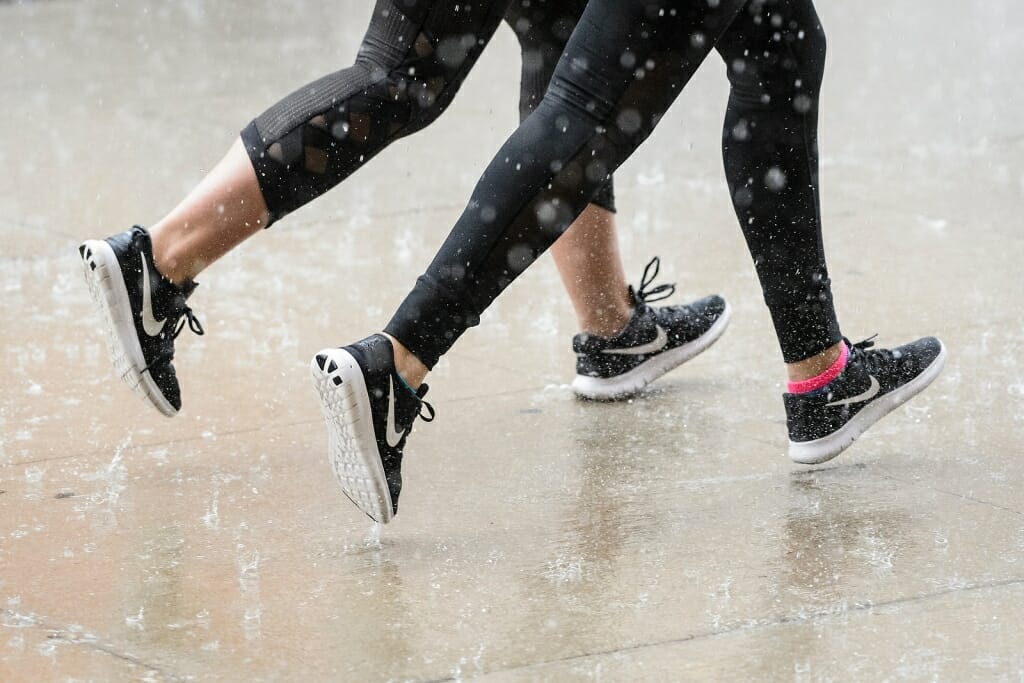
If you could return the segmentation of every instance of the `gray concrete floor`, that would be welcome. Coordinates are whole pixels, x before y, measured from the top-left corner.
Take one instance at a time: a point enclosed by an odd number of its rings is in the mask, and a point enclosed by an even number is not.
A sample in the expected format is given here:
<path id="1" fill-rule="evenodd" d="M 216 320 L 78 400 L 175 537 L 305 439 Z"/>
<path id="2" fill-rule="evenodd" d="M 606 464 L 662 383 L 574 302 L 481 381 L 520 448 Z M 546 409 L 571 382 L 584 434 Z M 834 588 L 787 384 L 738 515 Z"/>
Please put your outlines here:
<path id="1" fill-rule="evenodd" d="M 407 450 L 402 512 L 379 536 L 342 496 L 325 463 L 325 435 L 306 369 L 311 353 L 379 328 L 443 239 L 485 163 L 514 125 L 519 54 L 509 31 L 502 30 L 448 114 L 434 127 L 386 152 L 343 186 L 209 269 L 193 302 L 209 333 L 180 339 L 177 365 L 184 384 L 185 414 L 166 421 L 113 378 L 76 260 L 77 242 L 156 220 L 214 163 L 251 116 L 298 84 L 347 63 L 365 27 L 369 3 L 304 1 L 55 2 L 0 4 L 0 168 L 0 292 L 0 680 L 555 680 L 1024 680 L 1024 474 L 1020 462 L 1024 423 L 1021 199 L 1024 194 L 1023 6 L 1014 0 L 820 1 L 830 45 L 821 134 L 827 242 L 843 330 L 855 340 L 877 332 L 884 344 L 936 333 L 950 348 L 948 368 L 930 390 L 882 422 L 835 462 L 816 469 L 793 466 L 783 455 L 782 369 L 747 253 L 729 208 L 717 147 L 726 86 L 718 60 L 708 63 L 644 149 L 618 175 L 621 232 L 628 271 L 635 276 L 654 253 L 684 298 L 719 291 L 734 305 L 734 324 L 718 345 L 638 399 L 621 405 L 584 405 L 570 395 L 574 319 L 547 258 L 520 280 L 442 364 L 431 380 L 438 421 L 418 426 Z"/>

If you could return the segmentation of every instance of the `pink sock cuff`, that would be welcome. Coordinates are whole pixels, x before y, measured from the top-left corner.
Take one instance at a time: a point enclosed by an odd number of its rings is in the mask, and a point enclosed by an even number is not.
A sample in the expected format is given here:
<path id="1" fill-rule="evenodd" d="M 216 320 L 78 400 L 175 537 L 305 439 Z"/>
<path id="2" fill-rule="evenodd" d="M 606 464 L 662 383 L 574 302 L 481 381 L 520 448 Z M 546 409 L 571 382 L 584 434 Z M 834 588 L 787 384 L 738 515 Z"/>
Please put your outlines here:
<path id="1" fill-rule="evenodd" d="M 808 393 L 819 389 L 827 385 L 839 376 L 847 363 L 849 352 L 848 346 L 844 343 L 839 356 L 835 362 L 827 369 L 822 373 L 810 379 L 797 382 L 788 382 L 788 393 L 799 394 Z"/>

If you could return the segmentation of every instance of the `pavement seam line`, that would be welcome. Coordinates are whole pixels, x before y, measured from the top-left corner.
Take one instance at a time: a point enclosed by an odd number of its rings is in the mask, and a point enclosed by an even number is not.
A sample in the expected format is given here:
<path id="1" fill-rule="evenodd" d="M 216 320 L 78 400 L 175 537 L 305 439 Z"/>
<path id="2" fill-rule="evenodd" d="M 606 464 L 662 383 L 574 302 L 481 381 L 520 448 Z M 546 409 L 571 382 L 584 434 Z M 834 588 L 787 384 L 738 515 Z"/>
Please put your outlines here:
<path id="1" fill-rule="evenodd" d="M 161 676 L 173 681 L 181 681 L 185 679 L 162 668 L 148 663 L 140 658 L 117 649 L 113 645 L 103 643 L 98 640 L 77 637 L 70 634 L 69 629 L 59 626 L 54 626 L 44 619 L 33 613 L 27 615 L 18 613 L 4 607 L 0 612 L 6 617 L 10 617 L 14 619 L 28 617 L 33 623 L 26 625 L 30 628 L 34 627 L 49 632 L 46 636 L 47 640 L 57 640 L 72 645 L 82 646 L 126 662 L 147 670 L 156 672 Z M 6 628 L 20 628 L 10 626 L 2 625 Z"/>
<path id="2" fill-rule="evenodd" d="M 489 675 L 528 670 L 554 664 L 573 662 L 599 657 L 706 640 L 743 631 L 754 631 L 791 624 L 808 623 L 820 618 L 832 617 L 841 614 L 857 614 L 893 606 L 927 601 L 949 595 L 987 589 L 1012 587 L 1024 585 L 1024 577 L 984 583 L 980 583 L 878 602 L 856 603 L 840 612 L 828 607 L 810 612 L 785 615 L 755 624 L 745 623 L 722 629 L 693 634 L 688 636 L 586 653 L 479 672 L 475 675 Z M 422 683 L 450 683 L 462 679 L 453 677 L 426 680 Z"/>
<path id="3" fill-rule="evenodd" d="M 907 480 L 888 474 L 881 474 L 882 477 L 907 485 L 913 485 L 945 495 L 951 496 L 978 504 L 1005 511 L 1024 517 L 1024 512 L 998 504 L 993 502 L 980 499 L 964 494 L 939 488 L 911 480 Z"/>

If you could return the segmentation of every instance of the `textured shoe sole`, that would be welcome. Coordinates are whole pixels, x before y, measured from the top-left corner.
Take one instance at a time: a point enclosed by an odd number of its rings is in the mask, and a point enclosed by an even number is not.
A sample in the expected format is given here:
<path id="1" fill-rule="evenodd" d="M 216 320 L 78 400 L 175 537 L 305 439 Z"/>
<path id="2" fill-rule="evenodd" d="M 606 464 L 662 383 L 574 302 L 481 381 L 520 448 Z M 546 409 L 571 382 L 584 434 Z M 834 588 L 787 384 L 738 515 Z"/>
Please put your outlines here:
<path id="1" fill-rule="evenodd" d="M 864 408 L 844 426 L 832 434 L 813 441 L 801 442 L 790 441 L 788 453 L 790 459 L 797 463 L 810 465 L 823 463 L 836 457 L 874 424 L 895 409 L 928 387 L 938 376 L 944 367 L 946 356 L 945 346 L 940 344 L 940 352 L 928 367 L 915 378 L 903 386 L 876 400 Z"/>
<path id="2" fill-rule="evenodd" d="M 723 312 L 708 331 L 691 342 L 653 356 L 632 370 L 612 378 L 600 378 L 581 375 L 577 375 L 571 385 L 574 392 L 581 398 L 605 401 L 619 400 L 633 396 L 649 384 L 680 365 L 692 359 L 707 349 L 721 337 L 728 325 L 731 315 L 731 309 L 727 303 Z"/>
<path id="3" fill-rule="evenodd" d="M 392 502 L 374 432 L 371 406 L 362 371 L 353 356 L 342 349 L 324 349 L 311 360 L 311 373 L 320 402 L 328 433 L 328 461 L 346 496 L 362 511 L 375 521 L 388 524 L 393 518 Z"/>
<path id="4" fill-rule="evenodd" d="M 163 395 L 159 388 L 148 372 L 143 372 L 146 365 L 134 325 L 129 296 L 114 252 L 106 242 L 101 240 L 88 240 L 79 247 L 85 279 L 95 305 L 103 320 L 103 330 L 110 359 L 118 375 L 135 393 L 165 416 L 174 417 L 178 412 Z"/>

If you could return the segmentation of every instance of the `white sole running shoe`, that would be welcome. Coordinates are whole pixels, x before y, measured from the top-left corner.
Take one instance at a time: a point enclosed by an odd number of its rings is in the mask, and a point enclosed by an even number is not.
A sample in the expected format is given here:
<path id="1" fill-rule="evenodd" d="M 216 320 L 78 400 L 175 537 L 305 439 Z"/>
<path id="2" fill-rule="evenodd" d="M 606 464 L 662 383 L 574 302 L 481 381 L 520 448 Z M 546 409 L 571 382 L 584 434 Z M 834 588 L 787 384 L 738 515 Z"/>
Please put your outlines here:
<path id="1" fill-rule="evenodd" d="M 714 344 L 727 329 L 731 316 L 731 308 L 719 297 L 708 297 L 686 307 L 680 306 L 659 308 L 639 307 L 627 329 L 617 338 L 600 340 L 599 344 L 593 344 L 593 337 L 574 345 L 578 350 L 578 372 L 571 385 L 574 392 L 581 398 L 604 401 L 619 400 L 633 396 L 660 377 L 700 354 Z M 633 330 L 634 322 L 640 320 L 650 331 L 647 336 L 654 335 L 653 342 L 646 342 Z M 706 329 L 696 331 L 697 336 L 693 339 L 694 327 L 703 322 Z M 633 352 L 644 348 L 646 343 L 651 350 L 640 355 Z M 686 337 L 681 330 L 680 320 L 686 325 Z M 665 311 L 673 312 L 676 317 L 667 317 Z M 630 337 L 628 342 L 619 341 L 626 335 Z M 689 309 L 686 315 L 679 314 L 685 309 Z"/>
<path id="2" fill-rule="evenodd" d="M 788 456 L 795 462 L 808 465 L 819 464 L 834 459 L 875 423 L 925 389 L 938 377 L 945 365 L 946 351 L 942 343 L 933 337 L 927 337 L 894 349 L 867 350 L 873 343 L 869 341 L 850 346 L 851 354 L 843 373 L 827 387 L 827 391 L 817 392 L 813 395 L 784 394 L 790 437 Z"/>
<path id="3" fill-rule="evenodd" d="M 180 288 L 167 281 L 157 272 L 152 259 L 152 250 L 148 234 L 143 228 L 136 228 L 102 240 L 86 240 L 79 248 L 85 280 L 102 321 L 101 325 L 110 359 L 118 376 L 140 397 L 166 416 L 175 416 L 180 409 L 180 392 L 173 365 L 174 341 L 184 325 L 178 322 L 184 315 L 191 330 L 203 335 L 202 327 L 184 302 L 196 287 L 194 282 Z"/>
<path id="4" fill-rule="evenodd" d="M 389 340 L 382 335 L 375 335 L 347 347 L 321 350 L 311 361 L 311 371 L 328 434 L 328 461 L 346 496 L 362 511 L 378 523 L 389 523 L 395 515 L 402 483 L 401 466 L 404 446 L 414 420 L 425 406 L 430 411 L 426 421 L 433 420 L 433 409 L 421 399 L 428 389 L 424 383 L 416 393 L 409 389 L 394 370 L 393 351 Z"/>

